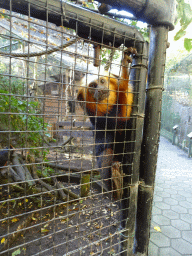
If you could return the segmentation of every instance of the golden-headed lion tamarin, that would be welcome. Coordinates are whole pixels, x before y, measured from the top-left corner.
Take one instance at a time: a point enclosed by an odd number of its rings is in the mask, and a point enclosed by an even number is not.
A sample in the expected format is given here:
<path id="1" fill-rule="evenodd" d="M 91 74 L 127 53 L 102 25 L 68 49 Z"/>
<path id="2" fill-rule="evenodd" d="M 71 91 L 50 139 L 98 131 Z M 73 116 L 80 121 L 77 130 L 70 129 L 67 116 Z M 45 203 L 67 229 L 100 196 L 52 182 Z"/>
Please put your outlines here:
<path id="1" fill-rule="evenodd" d="M 77 98 L 81 105 L 86 111 L 89 117 L 95 132 L 95 148 L 98 166 L 100 169 L 101 176 L 109 190 L 113 189 L 113 194 L 115 198 L 120 199 L 122 195 L 123 177 L 121 173 L 122 166 L 128 160 L 124 161 L 124 156 L 126 153 L 129 146 L 128 142 L 130 139 L 130 116 L 132 111 L 133 97 L 132 87 L 129 84 L 128 64 L 133 61 L 130 56 L 132 54 L 136 54 L 136 49 L 129 47 L 124 53 L 122 64 L 122 70 L 120 78 L 105 71 L 104 74 L 88 82 L 88 86 L 82 87 L 78 92 Z"/>

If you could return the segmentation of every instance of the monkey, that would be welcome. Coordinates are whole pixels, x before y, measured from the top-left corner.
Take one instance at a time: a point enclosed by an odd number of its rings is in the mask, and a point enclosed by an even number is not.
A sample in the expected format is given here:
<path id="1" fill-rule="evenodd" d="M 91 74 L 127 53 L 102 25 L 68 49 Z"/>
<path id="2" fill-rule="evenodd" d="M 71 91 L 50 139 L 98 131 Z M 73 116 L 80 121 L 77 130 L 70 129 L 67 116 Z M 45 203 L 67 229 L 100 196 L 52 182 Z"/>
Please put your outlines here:
<path id="1" fill-rule="evenodd" d="M 132 111 L 133 99 L 133 91 L 129 81 L 128 65 L 132 62 L 131 54 L 136 56 L 137 52 L 135 48 L 129 47 L 123 54 L 121 75 L 120 77 L 110 74 L 106 70 L 102 75 L 98 76 L 87 83 L 89 85 L 80 88 L 77 94 L 77 99 L 83 109 L 85 109 L 90 119 L 94 133 L 95 141 L 95 151 L 97 162 L 101 177 L 105 184 L 106 190 L 112 191 L 114 199 L 122 199 L 123 177 L 123 167 L 125 164 L 124 156 L 129 146 L 131 124 L 130 119 Z"/>

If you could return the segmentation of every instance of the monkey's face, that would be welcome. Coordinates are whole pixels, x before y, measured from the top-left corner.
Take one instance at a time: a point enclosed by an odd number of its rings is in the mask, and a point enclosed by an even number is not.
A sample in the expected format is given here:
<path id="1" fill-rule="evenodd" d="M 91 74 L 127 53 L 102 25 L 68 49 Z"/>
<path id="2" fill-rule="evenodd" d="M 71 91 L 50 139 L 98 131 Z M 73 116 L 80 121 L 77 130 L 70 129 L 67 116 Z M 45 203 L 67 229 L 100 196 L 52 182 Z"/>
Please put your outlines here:
<path id="1" fill-rule="evenodd" d="M 102 101 L 110 96 L 109 95 L 108 81 L 107 77 L 100 77 L 100 78 L 93 81 L 89 83 L 88 88 L 89 93 L 90 93 L 96 102 L 98 102 Z"/>

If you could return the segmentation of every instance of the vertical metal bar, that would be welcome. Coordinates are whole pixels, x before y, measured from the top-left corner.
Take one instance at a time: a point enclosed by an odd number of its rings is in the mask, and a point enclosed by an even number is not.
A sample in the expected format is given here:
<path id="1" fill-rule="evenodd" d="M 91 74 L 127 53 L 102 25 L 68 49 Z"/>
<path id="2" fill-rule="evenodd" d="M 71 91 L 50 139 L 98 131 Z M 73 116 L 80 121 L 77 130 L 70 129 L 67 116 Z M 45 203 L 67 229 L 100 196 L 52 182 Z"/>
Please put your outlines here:
<path id="1" fill-rule="evenodd" d="M 10 248 L 10 232 L 11 234 L 10 225 L 10 215 L 11 217 L 10 208 L 11 206 L 9 200 L 7 203 L 7 215 L 8 219 L 7 224 L 7 233 L 8 241 L 7 245 L 8 251 Z M 10 42 L 10 54 L 12 51 L 12 42 L 13 44 L 12 35 L 13 37 L 12 32 L 12 0 L 9 1 L 10 7 Z M 8 131 L 9 129 L 8 138 L 8 145 L 10 149 L 11 133 L 11 117 L 9 114 L 8 118 Z M 10 55 L 9 62 L 9 75 L 12 75 L 12 69 L 11 71 L 12 62 L 12 58 Z M 8 180 L 7 189 L 8 193 L 7 196 L 7 200 L 10 196 L 10 192 L 11 188 L 9 182 L 10 184 L 9 178 Z M 9 92 L 11 95 L 11 84 L 12 80 L 11 76 L 9 76 Z M 11 112 L 11 96 L 9 96 L 9 113 Z M 10 160 L 10 152 L 9 154 L 9 162 Z M 9 251 L 8 253 L 8 256 L 10 255 Z"/>
<path id="2" fill-rule="evenodd" d="M 130 75 L 130 80 L 133 81 L 135 95 L 134 99 L 132 115 L 132 120 L 131 143 L 132 145 L 130 149 L 131 157 L 131 161 L 130 172 L 128 169 L 128 173 L 131 173 L 131 177 L 127 184 L 124 185 L 128 188 L 127 195 L 128 205 L 125 228 L 127 232 L 123 232 L 122 236 L 123 240 L 122 247 L 122 255 L 132 255 L 134 248 L 135 225 L 137 208 L 138 185 L 139 183 L 139 166 L 141 149 L 142 137 L 144 118 L 145 94 L 146 88 L 147 66 L 148 56 L 148 42 L 144 42 L 140 48 L 138 54 L 138 58 L 134 59 L 132 64 L 133 68 Z M 124 206 L 126 208 L 126 202 Z"/>
<path id="3" fill-rule="evenodd" d="M 158 148 L 160 129 L 161 107 L 163 84 L 165 61 L 166 50 L 167 44 L 168 28 L 164 26 L 151 27 L 151 29 L 149 56 L 148 87 L 147 89 L 146 98 L 145 119 L 144 124 L 143 139 L 141 151 L 140 172 L 140 183 L 138 193 L 138 202 L 137 219 L 136 236 L 137 244 L 136 251 L 144 254 L 141 255 L 148 255 L 148 250 L 151 214 L 153 197 L 155 178 Z"/>

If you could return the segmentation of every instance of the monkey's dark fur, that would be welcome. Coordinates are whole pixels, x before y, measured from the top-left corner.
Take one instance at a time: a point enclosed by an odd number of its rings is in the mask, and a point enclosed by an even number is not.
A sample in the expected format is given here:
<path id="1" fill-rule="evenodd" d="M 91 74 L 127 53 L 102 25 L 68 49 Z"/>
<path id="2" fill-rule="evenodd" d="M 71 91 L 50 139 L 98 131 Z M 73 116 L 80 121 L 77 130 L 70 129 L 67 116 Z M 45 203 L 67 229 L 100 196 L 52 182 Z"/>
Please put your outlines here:
<path id="1" fill-rule="evenodd" d="M 78 92 L 77 98 L 80 102 L 81 106 L 85 109 L 89 117 L 95 132 L 95 148 L 97 159 L 98 168 L 100 168 L 101 176 L 105 183 L 108 190 L 113 189 L 113 194 L 114 198 L 118 199 L 122 198 L 123 178 L 123 173 L 126 173 L 126 167 L 124 167 L 129 157 L 130 133 L 129 129 L 131 128 L 130 116 L 132 111 L 133 97 L 132 89 L 129 82 L 128 64 L 132 61 L 129 54 L 136 54 L 136 50 L 133 48 L 129 48 L 124 54 L 122 62 L 122 73 L 120 78 L 116 76 L 111 75 L 107 72 L 88 83 L 88 86 L 82 87 Z M 128 157 L 125 157 L 126 153 Z"/>

